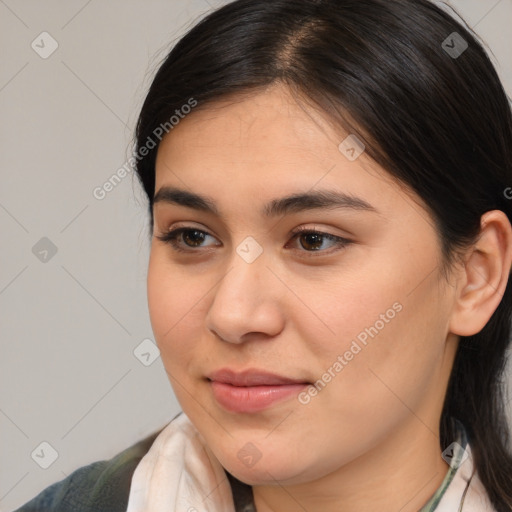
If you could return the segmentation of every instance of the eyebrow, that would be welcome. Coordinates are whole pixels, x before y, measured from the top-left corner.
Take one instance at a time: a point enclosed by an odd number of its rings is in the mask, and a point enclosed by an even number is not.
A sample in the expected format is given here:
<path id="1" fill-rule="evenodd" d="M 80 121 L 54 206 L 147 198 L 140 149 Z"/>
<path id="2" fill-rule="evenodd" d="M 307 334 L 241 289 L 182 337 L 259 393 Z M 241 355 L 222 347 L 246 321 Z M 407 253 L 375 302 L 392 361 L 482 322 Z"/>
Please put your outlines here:
<path id="1" fill-rule="evenodd" d="M 379 210 L 363 199 L 346 193 L 330 190 L 319 190 L 305 193 L 297 193 L 272 200 L 263 207 L 262 215 L 269 218 L 288 214 L 317 209 L 341 209 L 361 211 L 367 211 L 379 214 Z M 220 212 L 212 198 L 169 186 L 163 186 L 156 194 L 153 199 L 153 203 L 164 203 L 173 204 L 209 213 L 222 217 Z"/>

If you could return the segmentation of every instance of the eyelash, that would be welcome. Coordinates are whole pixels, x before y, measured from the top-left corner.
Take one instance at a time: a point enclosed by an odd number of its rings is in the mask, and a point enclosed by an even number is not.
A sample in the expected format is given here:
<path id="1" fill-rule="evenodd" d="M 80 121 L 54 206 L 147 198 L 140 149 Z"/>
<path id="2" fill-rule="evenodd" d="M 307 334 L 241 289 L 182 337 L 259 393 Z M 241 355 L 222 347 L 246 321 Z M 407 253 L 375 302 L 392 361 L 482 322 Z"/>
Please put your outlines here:
<path id="1" fill-rule="evenodd" d="M 292 231 L 292 239 L 298 238 L 301 235 L 307 235 L 312 234 L 319 235 L 327 240 L 335 242 L 336 249 L 332 250 L 302 250 L 308 255 L 305 257 L 314 257 L 314 254 L 328 255 L 341 250 L 353 242 L 352 241 L 332 234 L 314 230 L 310 228 L 300 227 Z M 180 245 L 178 238 L 182 233 L 195 231 L 210 236 L 214 236 L 202 230 L 190 227 L 181 227 L 170 231 L 162 235 L 155 235 L 158 240 L 171 245 L 172 249 L 178 252 L 185 253 L 191 253 L 198 252 L 197 250 L 191 247 L 188 249 L 184 249 Z"/>

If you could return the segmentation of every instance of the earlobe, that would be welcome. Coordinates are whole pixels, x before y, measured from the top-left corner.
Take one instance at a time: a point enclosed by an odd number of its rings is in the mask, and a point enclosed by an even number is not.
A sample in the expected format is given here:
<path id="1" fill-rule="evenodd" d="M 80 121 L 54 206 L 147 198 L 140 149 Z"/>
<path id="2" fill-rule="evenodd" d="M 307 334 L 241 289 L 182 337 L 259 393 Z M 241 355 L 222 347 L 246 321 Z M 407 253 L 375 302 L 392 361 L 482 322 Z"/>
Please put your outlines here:
<path id="1" fill-rule="evenodd" d="M 460 286 L 456 291 L 455 301 L 450 322 L 450 332 L 462 336 L 470 336 L 478 333 L 483 329 L 500 303 L 506 288 L 512 264 L 512 228 L 506 214 L 499 210 L 492 210 L 482 215 L 480 235 L 479 239 L 469 251 L 459 284 Z"/>

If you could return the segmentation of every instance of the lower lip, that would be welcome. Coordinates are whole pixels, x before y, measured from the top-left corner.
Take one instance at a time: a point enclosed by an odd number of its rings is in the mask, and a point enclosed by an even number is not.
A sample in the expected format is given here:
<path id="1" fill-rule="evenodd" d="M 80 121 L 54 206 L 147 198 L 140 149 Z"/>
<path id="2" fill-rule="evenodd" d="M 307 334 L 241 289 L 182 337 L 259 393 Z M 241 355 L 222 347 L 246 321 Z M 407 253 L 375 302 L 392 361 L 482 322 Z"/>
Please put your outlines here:
<path id="1" fill-rule="evenodd" d="M 213 394 L 218 403 L 230 412 L 245 413 L 251 413 L 260 411 L 265 409 L 276 403 L 297 395 L 309 385 L 305 383 L 298 384 L 255 386 L 249 386 L 245 387 L 232 385 L 215 381 L 210 382 Z"/>

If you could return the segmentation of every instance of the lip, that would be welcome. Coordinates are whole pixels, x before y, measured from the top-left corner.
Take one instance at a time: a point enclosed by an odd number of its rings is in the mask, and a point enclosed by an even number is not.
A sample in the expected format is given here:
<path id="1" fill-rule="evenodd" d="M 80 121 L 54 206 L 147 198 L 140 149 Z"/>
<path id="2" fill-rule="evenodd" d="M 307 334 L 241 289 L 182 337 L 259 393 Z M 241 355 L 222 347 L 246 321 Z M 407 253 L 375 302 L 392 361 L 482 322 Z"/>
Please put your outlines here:
<path id="1" fill-rule="evenodd" d="M 222 407 L 231 412 L 244 413 L 251 413 L 258 412 L 267 408 L 274 404 L 298 395 L 310 383 L 302 379 L 294 379 L 256 369 L 249 369 L 242 372 L 236 372 L 226 367 L 210 374 L 208 377 L 214 398 Z"/>
<path id="2" fill-rule="evenodd" d="M 261 370 L 251 368 L 241 372 L 237 372 L 228 368 L 223 368 L 213 372 L 207 376 L 210 380 L 232 385 L 235 386 L 271 386 L 291 384 L 307 384 L 310 383 L 303 379 L 294 379 Z"/>

